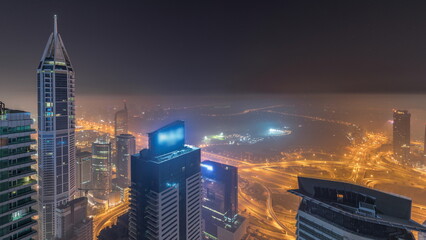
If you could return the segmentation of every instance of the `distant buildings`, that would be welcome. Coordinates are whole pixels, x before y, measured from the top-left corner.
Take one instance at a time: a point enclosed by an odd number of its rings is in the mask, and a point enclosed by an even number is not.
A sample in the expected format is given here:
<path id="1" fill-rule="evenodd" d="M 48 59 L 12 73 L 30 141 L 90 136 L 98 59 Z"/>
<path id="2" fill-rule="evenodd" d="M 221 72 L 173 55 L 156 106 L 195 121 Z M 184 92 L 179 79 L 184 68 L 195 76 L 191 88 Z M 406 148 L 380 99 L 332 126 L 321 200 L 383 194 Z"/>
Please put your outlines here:
<path id="1" fill-rule="evenodd" d="M 238 215 L 238 169 L 235 167 L 211 161 L 204 161 L 201 163 L 202 181 L 202 216 L 204 223 L 204 228 L 203 235 L 204 239 L 240 240 L 246 232 L 247 222 L 244 217 Z"/>
<path id="2" fill-rule="evenodd" d="M 174 239 L 197 240 L 201 239 L 201 194 L 200 149 L 185 145 L 185 130 L 183 121 L 176 121 L 149 134 L 149 149 L 142 150 L 139 154 L 132 156 L 131 165 L 131 198 L 129 216 L 129 238 L 133 240 L 156 239 Z"/>
<path id="3" fill-rule="evenodd" d="M 93 220 L 87 216 L 88 201 L 86 197 L 81 197 L 68 202 L 57 207 L 56 212 L 56 230 L 56 239 L 61 240 L 93 240 Z"/>
<path id="4" fill-rule="evenodd" d="M 34 186 L 36 183 L 35 177 L 36 171 L 30 167 L 37 162 L 30 157 L 36 152 L 31 149 L 31 144 L 35 144 L 35 140 L 31 139 L 31 134 L 35 134 L 35 130 L 30 127 L 33 122 L 30 116 L 30 113 L 17 110 L 6 109 L 3 103 L 0 101 L 0 201 L 0 239 L 25 239 L 32 238 L 37 233 L 33 228 L 38 222 L 31 218 L 38 213 L 33 209 L 37 202 L 32 197 L 37 193 Z"/>
<path id="5" fill-rule="evenodd" d="M 75 106 L 74 102 L 75 94 L 75 83 L 74 70 L 67 52 L 65 48 L 60 35 L 57 30 L 56 14 L 54 20 L 54 32 L 50 35 L 37 70 L 38 100 L 38 151 L 39 159 L 38 163 L 39 175 L 39 188 L 40 232 L 39 239 L 54 239 L 55 235 L 55 209 L 59 204 L 64 204 L 68 201 L 72 200 L 76 191 L 75 132 Z"/>
<path id="6" fill-rule="evenodd" d="M 84 196 L 84 190 L 89 189 L 90 187 L 91 178 L 92 174 L 92 156 L 91 152 L 83 151 L 84 152 L 78 151 L 76 155 L 77 169 L 77 188 L 80 192 L 80 196 Z"/>
<path id="7" fill-rule="evenodd" d="M 122 134 L 117 136 L 116 135 L 117 157 L 117 179 L 118 187 L 122 189 L 130 187 L 130 176 L 131 172 L 130 169 L 131 155 L 136 154 L 136 148 L 135 137 L 129 134 Z"/>
<path id="8" fill-rule="evenodd" d="M 114 136 L 117 136 L 123 134 L 127 134 L 128 132 L 128 112 L 126 103 L 124 103 L 124 109 L 120 110 L 116 112 L 114 120 L 115 120 L 114 125 L 115 123 L 114 132 Z"/>
<path id="9" fill-rule="evenodd" d="M 94 199 L 98 204 L 107 205 L 110 191 L 111 192 L 112 187 L 111 186 L 112 177 L 111 162 L 111 144 L 107 136 L 103 136 L 98 138 L 92 145 L 92 163 L 91 170 L 92 168 L 91 188 Z"/>
<path id="10" fill-rule="evenodd" d="M 426 157 L 426 124 L 425 126 L 424 141 L 424 157 Z"/>
<path id="11" fill-rule="evenodd" d="M 394 110 L 393 115 L 393 146 L 394 154 L 403 159 L 407 161 L 409 156 L 410 150 L 410 123 L 411 115 L 408 111 L 404 110 Z"/>
<path id="12" fill-rule="evenodd" d="M 394 195 L 354 184 L 341 182 L 302 177 L 298 177 L 298 181 L 299 189 L 290 190 L 288 191 L 302 198 L 297 215 L 297 230 L 296 234 L 298 239 L 409 239 L 415 240 L 413 235 L 409 230 L 426 232 L 426 227 L 425 227 L 411 220 L 411 200 L 402 196 Z"/>

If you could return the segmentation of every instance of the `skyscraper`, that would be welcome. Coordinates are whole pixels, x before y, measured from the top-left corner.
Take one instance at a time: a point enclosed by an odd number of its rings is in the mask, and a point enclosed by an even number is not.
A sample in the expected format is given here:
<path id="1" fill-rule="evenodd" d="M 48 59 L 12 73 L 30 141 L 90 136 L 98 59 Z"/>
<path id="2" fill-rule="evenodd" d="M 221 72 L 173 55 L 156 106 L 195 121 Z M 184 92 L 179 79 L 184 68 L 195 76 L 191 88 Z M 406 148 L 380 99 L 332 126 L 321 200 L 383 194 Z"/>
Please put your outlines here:
<path id="1" fill-rule="evenodd" d="M 117 111 L 115 115 L 115 125 L 114 132 L 115 130 L 114 136 L 117 136 L 123 134 L 127 134 L 128 132 L 128 112 L 126 103 L 124 103 L 124 109 Z"/>
<path id="2" fill-rule="evenodd" d="M 411 220 L 411 199 L 401 196 L 387 193 L 361 186 L 349 183 L 302 177 L 298 177 L 298 181 L 299 189 L 289 190 L 289 192 L 302 197 L 297 216 L 297 229 L 296 233 L 298 239 L 379 239 L 415 239 L 410 230 L 425 232 L 426 227 Z"/>
<path id="3" fill-rule="evenodd" d="M 176 121 L 149 134 L 149 148 L 143 150 L 138 154 L 132 156 L 131 165 L 131 199 L 129 217 L 129 235 L 131 240 L 152 239 L 164 239 L 197 240 L 201 238 L 201 194 L 200 149 L 185 144 L 185 130 L 183 121 Z"/>
<path id="4" fill-rule="evenodd" d="M 37 162 L 30 157 L 36 152 L 29 145 L 35 144 L 35 140 L 31 139 L 30 135 L 35 133 L 35 130 L 30 128 L 33 121 L 30 116 L 30 113 L 17 110 L 6 109 L 3 103 L 0 101 L 0 239 L 27 239 L 33 237 L 37 232 L 31 228 L 38 223 L 31 218 L 38 213 L 32 208 L 36 205 L 36 201 L 31 197 L 37 194 L 35 188 L 36 181 L 35 179 L 36 171 L 30 167 Z"/>
<path id="5" fill-rule="evenodd" d="M 106 204 L 108 201 L 109 194 L 111 191 L 112 170 L 111 169 L 111 144 L 107 136 L 103 136 L 98 138 L 92 145 L 92 173 L 91 188 L 93 192 L 94 201 L 98 202 L 100 204 Z"/>
<path id="6" fill-rule="evenodd" d="M 117 170 L 118 186 L 122 189 L 130 187 L 130 173 L 131 175 L 130 169 L 131 155 L 136 153 L 135 147 L 136 149 L 135 142 L 135 137 L 129 134 L 122 134 L 117 136 L 116 135 L 117 153 Z"/>
<path id="7" fill-rule="evenodd" d="M 240 240 L 246 232 L 246 227 L 247 223 L 244 217 L 238 215 L 238 168 L 232 166 L 211 161 L 204 161 L 201 163 L 202 181 L 202 217 L 204 221 L 204 229 L 203 234 L 205 239 Z"/>
<path id="8" fill-rule="evenodd" d="M 213 209 L 229 217 L 234 216 L 238 211 L 238 168 L 228 165 L 212 161 L 204 161 L 201 163 L 203 194 L 203 206 Z"/>
<path id="9" fill-rule="evenodd" d="M 404 110 L 394 110 L 393 115 L 393 146 L 394 154 L 406 160 L 409 156 L 410 148 L 410 123 L 411 115 L 408 111 Z"/>
<path id="10" fill-rule="evenodd" d="M 77 188 L 79 191 L 79 196 L 84 196 L 85 190 L 90 188 L 91 177 L 92 173 L 92 154 L 89 152 L 85 151 L 81 152 L 82 151 L 77 151 L 76 157 L 77 167 Z"/>
<path id="11" fill-rule="evenodd" d="M 76 191 L 75 132 L 75 116 L 74 93 L 75 85 L 74 70 L 67 52 L 65 48 L 61 37 L 57 30 L 57 19 L 55 14 L 54 19 L 54 32 L 50 35 L 37 70 L 38 92 L 38 128 L 39 130 L 38 139 L 39 162 L 38 161 L 39 175 L 40 234 L 39 238 L 43 240 L 48 239 L 53 239 L 55 236 L 55 209 L 59 204 L 63 204 L 73 199 Z"/>
<path id="12" fill-rule="evenodd" d="M 57 225 L 56 238 L 59 240 L 93 240 L 93 220 L 87 216 L 88 199 L 85 197 L 81 197 L 68 202 L 57 207 L 56 211 Z"/>

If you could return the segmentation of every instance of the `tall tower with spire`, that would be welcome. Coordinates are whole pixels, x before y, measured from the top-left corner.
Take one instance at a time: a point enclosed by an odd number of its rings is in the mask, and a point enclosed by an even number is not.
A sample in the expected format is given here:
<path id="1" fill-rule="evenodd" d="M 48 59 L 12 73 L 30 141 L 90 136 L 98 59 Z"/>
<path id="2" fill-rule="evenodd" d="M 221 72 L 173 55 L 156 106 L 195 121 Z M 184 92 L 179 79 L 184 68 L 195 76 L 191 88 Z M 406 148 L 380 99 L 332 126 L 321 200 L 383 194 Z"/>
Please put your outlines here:
<path id="1" fill-rule="evenodd" d="M 39 239 L 44 240 L 55 239 L 55 213 L 56 207 L 73 199 L 76 191 L 75 164 L 75 106 L 74 102 L 75 94 L 75 82 L 74 71 L 69 57 L 57 28 L 57 17 L 55 14 L 54 19 L 54 29 L 49 38 L 37 69 L 38 101 L 38 147 L 39 159 L 38 163 L 39 173 L 39 197 L 40 211 L 39 230 L 40 232 Z"/>

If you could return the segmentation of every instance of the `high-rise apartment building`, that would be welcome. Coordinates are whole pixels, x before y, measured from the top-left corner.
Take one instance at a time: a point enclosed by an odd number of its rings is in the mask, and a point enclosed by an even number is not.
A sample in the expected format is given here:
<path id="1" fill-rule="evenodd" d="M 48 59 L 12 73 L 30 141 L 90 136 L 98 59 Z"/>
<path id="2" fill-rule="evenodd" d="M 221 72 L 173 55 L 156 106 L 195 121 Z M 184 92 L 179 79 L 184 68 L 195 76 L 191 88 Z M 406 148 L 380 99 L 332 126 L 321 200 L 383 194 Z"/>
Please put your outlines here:
<path id="1" fill-rule="evenodd" d="M 354 239 L 358 240 L 387 239 L 415 239 L 410 230 L 425 232 L 426 227 L 411 220 L 411 199 L 401 196 L 387 193 L 361 186 L 349 183 L 302 177 L 298 177 L 298 189 L 288 191 L 302 198 L 297 215 L 297 239 L 303 240 L 332 239 Z"/>
<path id="2" fill-rule="evenodd" d="M 112 170 L 111 169 L 111 144 L 107 136 L 104 136 L 97 139 L 92 145 L 92 168 L 91 189 L 93 193 L 94 200 L 99 203 L 106 204 L 108 200 L 109 194 L 111 191 Z"/>
<path id="3" fill-rule="evenodd" d="M 401 158 L 405 160 L 409 157 L 410 149 L 410 123 L 411 115 L 408 111 L 404 110 L 394 110 L 393 115 L 393 148 L 394 154 Z"/>
<path id="4" fill-rule="evenodd" d="M 204 239 L 241 240 L 246 231 L 247 223 L 244 217 L 238 215 L 238 168 L 228 165 L 212 161 L 204 161 L 201 163 L 202 183 L 202 216 L 204 223 L 203 235 Z"/>
<path id="5" fill-rule="evenodd" d="M 130 179 L 131 170 L 130 172 L 131 155 L 135 154 L 136 152 L 135 137 L 129 134 L 121 134 L 116 136 L 116 140 L 117 152 L 116 157 L 117 155 L 117 161 L 116 159 L 117 164 L 116 168 L 117 170 L 117 178 L 118 186 L 122 189 L 130 187 Z"/>
<path id="6" fill-rule="evenodd" d="M 0 104 L 0 239 L 31 239 L 37 232 L 32 228 L 38 223 L 31 218 L 38 213 L 33 209 L 37 202 L 32 197 L 36 195 L 35 180 L 36 171 L 31 166 L 37 163 L 31 156 L 36 152 L 31 148 L 31 144 L 35 144 L 35 140 L 31 139 L 31 134 L 35 134 L 35 130 L 30 127 L 33 122 L 30 116 L 30 113 L 17 110 L 7 109 L 1 101 Z"/>
<path id="7" fill-rule="evenodd" d="M 149 134 L 149 148 L 143 150 L 138 154 L 132 156 L 131 165 L 131 199 L 129 215 L 129 238 L 133 240 L 154 239 L 169 239 L 192 240 L 201 239 L 201 196 L 200 149 L 185 144 L 185 129 L 183 121 L 176 121 Z"/>
<path id="8" fill-rule="evenodd" d="M 77 179 L 77 188 L 79 191 L 79 195 L 82 196 L 84 195 L 85 191 L 87 191 L 90 187 L 91 178 L 92 174 L 92 155 L 90 152 L 84 151 L 77 151 L 76 155 L 77 171 L 76 177 Z"/>
<path id="9" fill-rule="evenodd" d="M 87 216 L 88 200 L 86 197 L 81 197 L 68 202 L 57 207 L 56 212 L 56 239 L 61 240 L 93 240 L 93 220 Z"/>
<path id="10" fill-rule="evenodd" d="M 39 225 L 40 232 L 39 239 L 43 240 L 48 239 L 54 239 L 55 235 L 55 208 L 60 205 L 72 200 L 76 191 L 75 132 L 75 107 L 74 103 L 75 91 L 75 83 L 74 70 L 67 52 L 65 48 L 61 37 L 57 30 L 56 14 L 54 20 L 54 32 L 50 35 L 37 70 L 38 94 L 38 151 L 39 159 L 38 163 L 39 175 L 39 191 L 40 227 Z"/>
<path id="11" fill-rule="evenodd" d="M 123 134 L 127 134 L 128 132 L 128 112 L 126 103 L 124 103 L 124 107 L 123 109 L 116 112 L 114 120 L 115 120 L 114 136 L 117 136 Z"/>

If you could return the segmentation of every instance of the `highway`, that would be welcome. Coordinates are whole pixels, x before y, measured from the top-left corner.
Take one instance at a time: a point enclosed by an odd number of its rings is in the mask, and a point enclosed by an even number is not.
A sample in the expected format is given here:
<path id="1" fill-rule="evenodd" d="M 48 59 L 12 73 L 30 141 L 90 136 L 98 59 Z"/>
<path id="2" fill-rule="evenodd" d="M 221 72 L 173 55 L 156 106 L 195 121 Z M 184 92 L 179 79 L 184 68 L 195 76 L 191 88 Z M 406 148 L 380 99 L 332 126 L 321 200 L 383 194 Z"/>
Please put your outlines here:
<path id="1" fill-rule="evenodd" d="M 426 203 L 425 198 L 426 174 L 421 170 L 401 164 L 393 158 L 392 153 L 388 151 L 380 151 L 380 147 L 390 141 L 387 137 L 379 133 L 365 133 L 364 142 L 347 148 L 347 153 L 336 161 L 329 153 L 329 159 L 317 159 L 314 153 L 310 154 L 304 152 L 289 154 L 282 161 L 265 163 L 254 163 L 248 162 L 243 159 L 234 159 L 203 151 L 203 160 L 212 160 L 239 167 L 239 176 L 245 181 L 252 183 L 258 183 L 265 187 L 266 201 L 259 201 L 250 196 L 245 190 L 240 188 L 239 198 L 241 211 L 245 210 L 250 214 L 251 226 L 256 229 L 268 229 L 269 238 L 284 239 L 295 239 L 295 217 L 298 206 L 298 198 L 289 194 L 286 190 L 297 188 L 297 176 L 304 176 L 324 178 L 354 183 L 381 190 L 407 196 L 413 199 L 412 219 L 420 223 L 426 220 Z M 271 226 L 275 228 L 275 232 L 270 230 Z M 328 156 L 323 152 L 321 156 Z M 311 154 L 311 158 L 305 157 Z M 419 196 L 416 192 L 422 192 Z"/>
<path id="2" fill-rule="evenodd" d="M 246 159 L 228 157 L 202 150 L 202 160 L 211 160 L 239 167 L 239 175 L 242 181 L 252 184 L 259 184 L 264 187 L 264 200 L 250 195 L 247 186 L 240 185 L 239 198 L 239 207 L 242 214 L 249 218 L 250 228 L 261 231 L 269 239 L 295 239 L 296 223 L 295 217 L 300 199 L 288 193 L 287 190 L 297 188 L 297 176 L 305 176 L 351 182 L 373 188 L 406 196 L 413 199 L 412 219 L 420 223 L 426 220 L 426 174 L 423 170 L 402 164 L 393 158 L 392 153 L 381 149 L 384 144 L 390 143 L 390 139 L 381 133 L 366 132 L 363 137 L 364 142 L 347 147 L 344 155 L 337 158 L 332 154 L 324 153 L 306 152 L 284 153 L 281 161 L 273 162 L 250 162 Z M 126 211 L 127 207 L 116 208 L 95 217 L 95 231 L 96 235 L 110 223 L 110 219 L 113 219 Z M 244 114 L 255 111 L 266 111 L 277 114 L 306 118 L 318 121 L 323 121 L 350 126 L 356 126 L 351 123 L 309 116 L 277 112 L 269 109 L 279 106 L 272 106 L 266 108 L 250 109 L 237 114 Z M 83 129 L 95 129 L 102 132 L 112 132 L 112 128 L 88 122 L 78 122 L 84 125 Z M 146 146 L 146 137 L 141 134 L 136 134 L 139 144 Z"/>
<path id="3" fill-rule="evenodd" d="M 96 240 L 100 232 L 105 228 L 112 225 L 116 220 L 118 217 L 124 214 L 128 211 L 129 207 L 129 203 L 127 202 L 126 202 L 109 209 L 105 212 L 94 217 L 93 232 L 94 240 Z"/>

